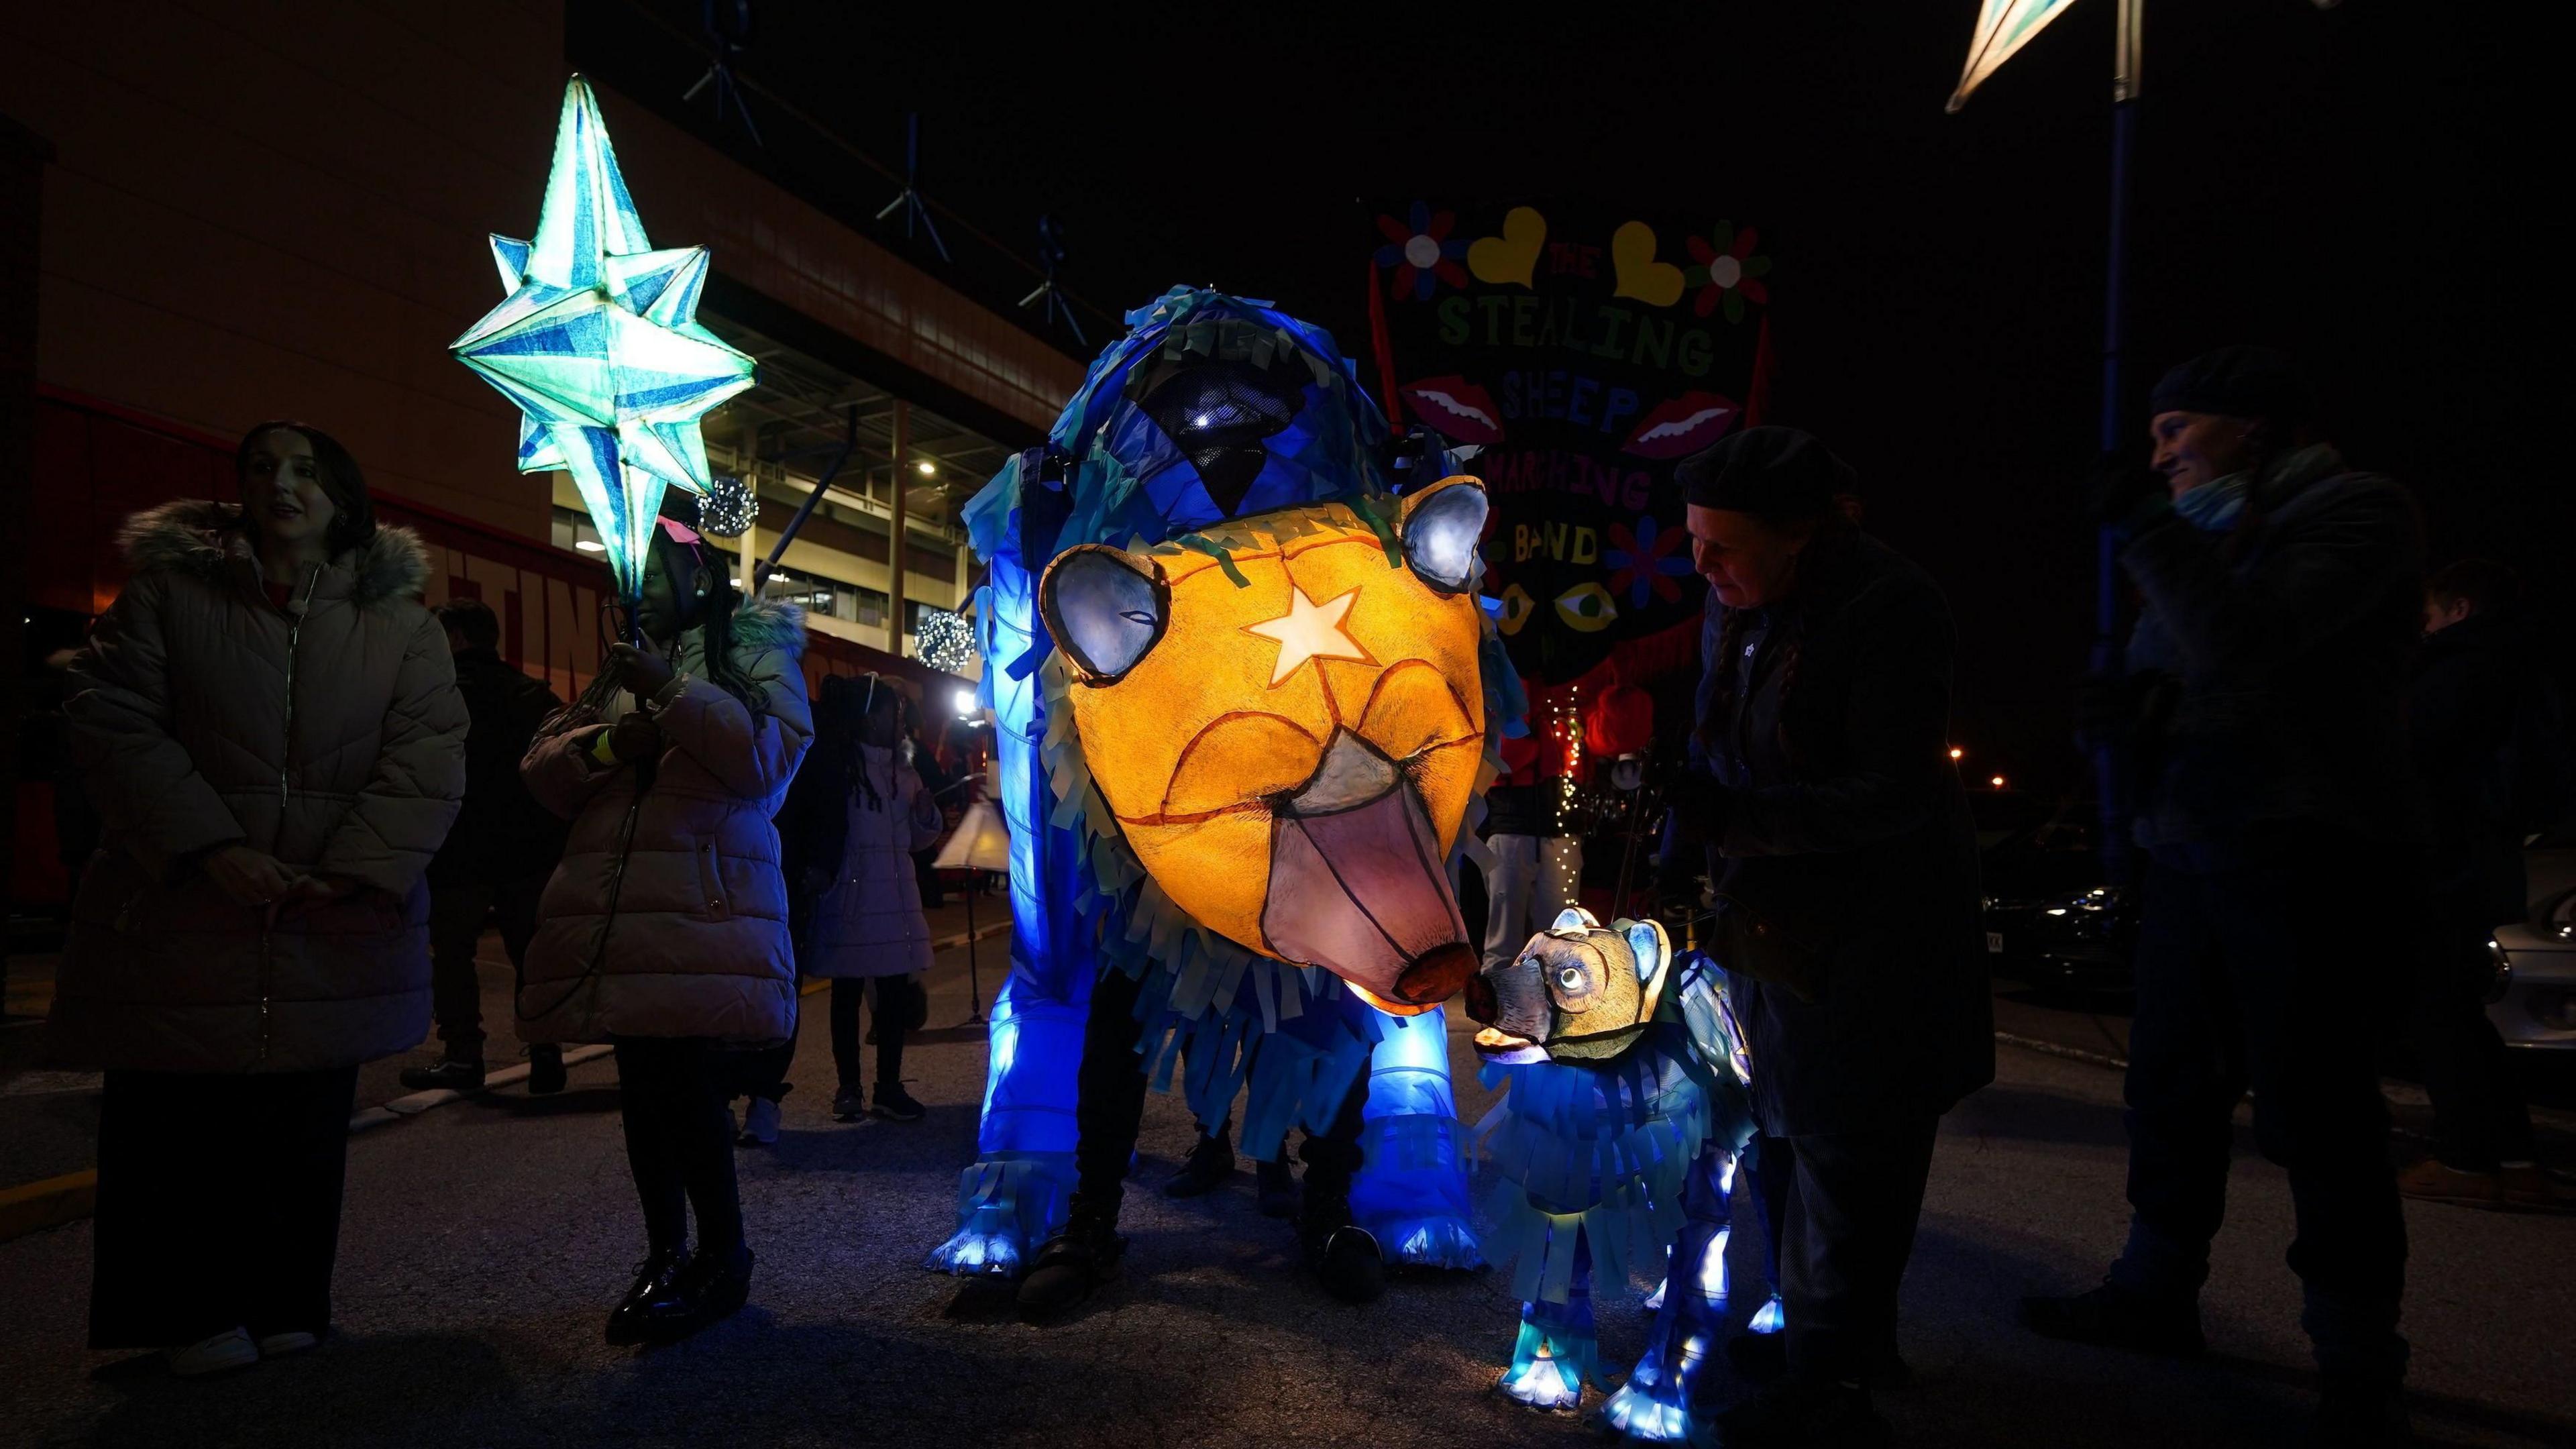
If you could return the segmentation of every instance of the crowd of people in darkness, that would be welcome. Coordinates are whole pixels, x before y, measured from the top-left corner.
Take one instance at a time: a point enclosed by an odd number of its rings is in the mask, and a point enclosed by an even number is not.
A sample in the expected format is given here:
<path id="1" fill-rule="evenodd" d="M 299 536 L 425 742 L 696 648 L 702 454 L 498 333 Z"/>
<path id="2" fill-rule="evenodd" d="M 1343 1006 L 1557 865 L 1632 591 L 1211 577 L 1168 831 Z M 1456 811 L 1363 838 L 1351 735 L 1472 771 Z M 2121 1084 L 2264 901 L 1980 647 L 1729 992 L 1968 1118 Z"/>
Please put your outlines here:
<path id="1" fill-rule="evenodd" d="M 754 1270 L 734 1154 L 778 1139 L 807 981 L 825 983 L 836 1120 L 923 1118 L 903 1079 L 905 1040 L 927 1017 L 929 848 L 973 782 L 944 771 L 897 679 L 825 676 L 810 698 L 800 617 L 740 590 L 702 539 L 671 519 L 655 531 L 627 634 L 571 703 L 502 658 L 500 619 L 472 597 L 424 607 L 429 555 L 412 532 L 377 522 L 358 463 L 324 431 L 284 420 L 249 429 L 233 460 L 239 498 L 148 509 L 121 534 L 131 578 L 69 665 L 63 707 L 77 785 L 104 833 L 81 874 L 52 1017 L 57 1056 L 104 1068 L 90 1346 L 160 1350 L 186 1376 L 313 1348 L 325 1335 L 358 1068 L 438 1038 L 437 1061 L 402 1073 L 411 1089 L 483 1090 L 491 1040 L 476 957 L 492 932 L 509 960 L 531 1094 L 564 1090 L 566 1046 L 612 1046 L 645 1256 L 605 1326 L 611 1343 L 671 1342 L 739 1309 Z M 2126 1073 L 2129 1235 L 2097 1287 L 2022 1302 L 2029 1331 L 2158 1356 L 2204 1351 L 2198 1302 L 2223 1214 L 2235 1107 L 2252 1091 L 2255 1144 L 2288 1172 L 2297 1225 L 2289 1248 L 2320 1373 L 2319 1444 L 2404 1443 L 2404 1197 L 2535 1211 L 2561 1207 L 2484 1005 L 2492 927 L 2524 916 L 2523 845 L 2568 814 L 2564 709 L 2531 658 L 2513 572 L 2475 559 L 2432 572 L 2409 493 L 2327 443 L 2290 358 L 2232 346 L 2175 367 L 2154 389 L 2146 463 L 2103 472 L 2093 502 L 2138 607 L 2122 665 L 2078 690 L 2078 728 L 2115 766 L 2137 859 L 2136 1017 Z M 1883 1442 L 1874 1390 L 1905 1381 L 1897 1309 L 1943 1114 L 1995 1075 L 1975 828 L 1948 744 L 1956 631 L 1935 574 L 1860 528 L 1853 471 L 1811 435 L 1759 426 L 1681 466 L 1695 566 L 1708 585 L 1696 700 L 1653 891 L 1725 968 L 1753 1058 L 1758 1134 L 1746 1160 L 1789 1328 L 1729 1345 L 1738 1369 L 1771 1387 L 1723 1419 L 1730 1445 Z M 1577 897 L 1580 858 L 1534 786 L 1494 790 L 1489 960 Z M 2437 1117 L 2436 1153 L 2393 1171 L 2380 1051 L 2404 1016 Z M 1213 1191 L 1237 1160 L 1221 1124 L 1165 1191 Z M 1264 1210 L 1294 1211 L 1296 1182 L 1265 1163 Z M 1306 1152 L 1339 1185 L 1357 1162 Z"/>

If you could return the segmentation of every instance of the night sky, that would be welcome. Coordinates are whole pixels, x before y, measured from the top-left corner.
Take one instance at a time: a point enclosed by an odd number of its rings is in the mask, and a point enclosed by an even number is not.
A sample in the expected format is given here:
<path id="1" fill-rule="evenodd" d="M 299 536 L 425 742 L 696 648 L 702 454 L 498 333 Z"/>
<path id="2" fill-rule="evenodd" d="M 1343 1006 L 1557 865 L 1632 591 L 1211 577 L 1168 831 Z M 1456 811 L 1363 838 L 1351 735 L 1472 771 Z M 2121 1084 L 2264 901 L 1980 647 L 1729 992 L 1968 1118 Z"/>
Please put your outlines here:
<path id="1" fill-rule="evenodd" d="M 757 29 L 742 71 L 888 165 L 900 166 L 905 111 L 922 114 L 924 191 L 1025 256 L 1042 210 L 1068 230 L 1067 287 L 1100 310 L 1124 310 L 1183 280 L 1271 298 L 1364 349 L 1366 260 L 1377 239 L 1359 197 L 1579 199 L 1756 224 L 1774 257 L 1775 420 L 1816 431 L 1860 470 L 1872 529 L 1928 565 L 1949 591 L 1962 637 L 1956 730 L 1977 769 L 2045 788 L 2078 781 L 2065 707 L 2091 633 L 2093 547 L 2079 486 L 2095 456 L 2108 174 L 2113 0 L 2080 0 L 1955 116 L 1943 115 L 1977 9 L 1973 0 L 1861 5 L 1818 3 L 1455 7 L 1186 7 L 1157 19 L 1068 6 L 1042 24 L 971 6 L 862 7 L 755 0 Z M 2166 363 L 2224 341 L 2262 341 L 2301 353 L 2325 402 L 2325 430 L 2360 464 L 2398 474 L 2423 500 L 2435 560 L 2481 553 L 2513 560 L 2536 587 L 2556 639 L 2576 620 L 2576 587 L 2561 564 L 2576 525 L 2559 444 L 2569 312 L 2564 266 L 2565 123 L 2543 103 L 2543 8 L 2356 0 L 2322 13 L 2306 0 L 2148 0 L 2133 302 L 2134 398 Z M 765 150 L 677 98 L 701 70 L 698 0 L 574 0 L 570 57 L 613 87 L 609 105 L 648 104 L 901 247 L 900 230 L 867 219 L 896 189 L 754 94 Z M 909 253 L 1005 311 L 1033 281 L 955 226 L 948 265 L 915 242 Z M 1084 312 L 1094 348 L 1113 330 L 1101 311 Z"/>

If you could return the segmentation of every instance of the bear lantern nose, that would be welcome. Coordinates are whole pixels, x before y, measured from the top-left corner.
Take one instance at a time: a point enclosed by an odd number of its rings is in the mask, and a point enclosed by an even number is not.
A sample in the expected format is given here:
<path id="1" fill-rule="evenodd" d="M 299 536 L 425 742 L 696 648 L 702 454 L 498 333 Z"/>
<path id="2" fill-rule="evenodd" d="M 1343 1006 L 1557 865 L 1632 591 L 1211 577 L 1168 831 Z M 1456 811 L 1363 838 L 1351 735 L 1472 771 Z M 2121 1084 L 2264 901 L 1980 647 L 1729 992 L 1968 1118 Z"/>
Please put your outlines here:
<path id="1" fill-rule="evenodd" d="M 1470 977 L 1466 984 L 1464 1008 L 1470 1019 L 1488 1025 L 1494 1024 L 1499 1013 L 1496 995 L 1490 982 L 1482 973 Z"/>

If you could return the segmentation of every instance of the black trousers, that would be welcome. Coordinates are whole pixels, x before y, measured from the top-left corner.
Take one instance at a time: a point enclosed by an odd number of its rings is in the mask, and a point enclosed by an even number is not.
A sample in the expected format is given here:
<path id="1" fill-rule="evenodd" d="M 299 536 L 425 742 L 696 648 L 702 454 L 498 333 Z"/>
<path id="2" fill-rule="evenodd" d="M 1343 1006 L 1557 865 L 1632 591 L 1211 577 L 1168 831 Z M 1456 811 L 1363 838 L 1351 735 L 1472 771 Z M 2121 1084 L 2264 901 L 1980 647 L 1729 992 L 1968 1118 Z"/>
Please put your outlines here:
<path id="1" fill-rule="evenodd" d="M 1102 972 L 1090 1000 L 1078 1083 L 1076 1179 L 1071 1211 L 1115 1218 L 1140 1131 L 1147 1078 L 1138 1050 L 1144 1026 L 1134 1015 L 1141 983 L 1114 967 Z M 1306 1166 L 1305 1189 L 1309 1203 L 1347 1196 L 1363 1156 L 1360 1138 L 1369 1085 L 1369 1072 L 1360 1072 L 1326 1133 L 1307 1137 L 1299 1154 Z"/>
<path id="2" fill-rule="evenodd" d="M 1788 1364 L 1793 1376 L 1820 1381 L 1856 1381 L 1895 1359 L 1900 1284 L 1910 1257 L 1934 1148 L 1938 1117 L 1930 1115 L 1870 1131 L 1756 1139 L 1749 1162 L 1784 1301 Z"/>
<path id="3" fill-rule="evenodd" d="M 2486 1011 L 2484 997 L 2496 974 L 2487 946 L 2492 933 L 2485 927 L 2436 925 L 2427 930 L 2418 969 L 2411 1019 L 2425 1084 L 2434 1115 L 2436 1157 L 2460 1171 L 2493 1172 L 2505 1161 L 2526 1162 L 2536 1159 L 2532 1125 L 2526 1103 L 2509 1067 L 2507 1047 Z"/>
<path id="4" fill-rule="evenodd" d="M 613 1043 L 619 1072 L 623 1126 L 630 1168 L 643 1211 L 650 1250 L 658 1252 L 686 1245 L 689 1210 L 696 1210 L 699 1252 L 728 1255 L 744 1248 L 744 1232 L 735 1169 L 732 1124 L 727 1108 L 733 1067 L 728 1054 L 710 1039 L 619 1037 Z"/>
<path id="5" fill-rule="evenodd" d="M 238 1326 L 254 1334 L 327 1331 L 356 1066 L 315 1071 L 261 1074 L 205 1074 L 112 1070 L 106 1073 L 100 1123 L 90 1343 L 95 1350 L 184 1346 Z"/>
<path id="6" fill-rule="evenodd" d="M 875 1079 L 880 1085 L 900 1082 L 906 1032 L 921 1023 L 927 1010 L 926 989 L 915 975 L 896 977 L 832 979 L 829 994 L 829 1027 L 839 1087 L 852 1089 L 864 1084 L 859 1014 L 863 999 L 873 993 L 879 1060 Z M 736 1055 L 742 1062 L 738 1077 L 742 1091 L 777 1102 L 790 1090 L 786 1080 L 796 1052 L 796 1033 L 792 1032 L 778 1045 Z"/>
<path id="7" fill-rule="evenodd" d="M 839 979 L 833 980 L 830 993 L 830 1029 L 838 1081 L 842 1087 L 858 1087 L 863 1079 L 859 1017 L 863 997 L 872 996 L 877 1039 L 876 1083 L 889 1084 L 900 1081 L 905 1034 L 919 1023 L 926 1009 L 926 992 L 915 975 Z"/>
<path id="8" fill-rule="evenodd" d="M 451 1059 L 479 1059 L 486 1036 L 481 1021 L 481 990 L 477 966 L 478 945 L 488 918 L 497 925 L 513 971 L 514 988 L 521 980 L 526 952 L 536 930 L 544 877 L 504 882 L 472 878 L 432 882 L 429 929 L 432 958 L 433 1009 L 439 1036 Z"/>
<path id="9" fill-rule="evenodd" d="M 2407 1349 L 2396 1331 L 2406 1252 L 2404 1224 L 2388 1158 L 2388 1117 L 2377 1071 L 2380 1043 L 2393 1029 L 2416 932 L 2400 904 L 2413 900 L 2410 864 L 2350 837 L 2314 832 L 2273 843 L 2257 862 L 2220 872 L 2186 872 L 2158 862 L 2148 872 L 2137 960 L 2137 1003 L 2125 1089 L 2131 1147 L 2127 1194 L 2134 1210 L 2128 1246 L 2112 1271 L 2112 1281 L 2141 1292 L 2193 1296 L 2207 1276 L 2209 1244 L 2221 1225 L 2237 1103 L 2251 1087 L 2256 1143 L 2265 1157 L 2287 1168 L 2297 1221 L 2287 1260 L 2305 1286 L 2307 1327 L 2322 1371 L 2383 1382 L 2402 1376 Z"/>

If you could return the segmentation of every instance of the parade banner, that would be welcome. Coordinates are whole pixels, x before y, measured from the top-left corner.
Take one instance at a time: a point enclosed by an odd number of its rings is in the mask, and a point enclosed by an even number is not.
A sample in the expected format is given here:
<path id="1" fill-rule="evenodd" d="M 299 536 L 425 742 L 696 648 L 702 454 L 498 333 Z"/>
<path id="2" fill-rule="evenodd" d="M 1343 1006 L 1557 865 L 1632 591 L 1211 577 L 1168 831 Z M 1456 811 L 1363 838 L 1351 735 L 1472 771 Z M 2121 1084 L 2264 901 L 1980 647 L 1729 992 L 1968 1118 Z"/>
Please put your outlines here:
<path id="1" fill-rule="evenodd" d="M 1436 431 L 1471 458 L 1495 505 L 1485 541 L 1488 593 L 1502 600 L 1500 624 L 1515 666 L 1535 685 L 1569 682 L 1599 667 L 1621 643 L 1666 631 L 1698 616 L 1703 586 L 1693 573 L 1674 466 L 1758 414 L 1767 366 L 1768 257 L 1755 227 L 1719 213 L 1652 217 L 1577 203 L 1459 205 L 1405 201 L 1369 207 L 1379 239 L 1370 275 L 1374 351 L 1389 413 Z"/>

